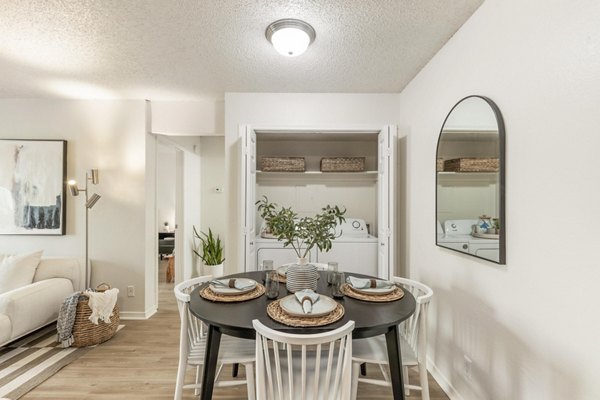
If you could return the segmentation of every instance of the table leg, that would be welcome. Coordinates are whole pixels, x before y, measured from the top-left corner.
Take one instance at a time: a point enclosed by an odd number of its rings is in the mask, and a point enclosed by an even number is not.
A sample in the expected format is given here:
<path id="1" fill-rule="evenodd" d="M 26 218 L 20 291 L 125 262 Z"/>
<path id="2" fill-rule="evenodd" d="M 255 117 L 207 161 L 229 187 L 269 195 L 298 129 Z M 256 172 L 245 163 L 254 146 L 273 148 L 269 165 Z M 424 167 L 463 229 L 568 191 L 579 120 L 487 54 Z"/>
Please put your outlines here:
<path id="1" fill-rule="evenodd" d="M 404 391 L 404 386 L 402 370 L 402 362 L 398 336 L 398 326 L 394 325 L 386 334 L 386 342 L 388 353 L 390 376 L 392 383 L 393 398 L 396 400 L 405 400 Z"/>
<path id="2" fill-rule="evenodd" d="M 202 384 L 200 398 L 202 400 L 208 400 L 212 399 L 212 396 L 216 371 L 219 348 L 220 347 L 221 333 L 215 326 L 209 324 L 208 329 L 205 356 L 202 380 Z"/>

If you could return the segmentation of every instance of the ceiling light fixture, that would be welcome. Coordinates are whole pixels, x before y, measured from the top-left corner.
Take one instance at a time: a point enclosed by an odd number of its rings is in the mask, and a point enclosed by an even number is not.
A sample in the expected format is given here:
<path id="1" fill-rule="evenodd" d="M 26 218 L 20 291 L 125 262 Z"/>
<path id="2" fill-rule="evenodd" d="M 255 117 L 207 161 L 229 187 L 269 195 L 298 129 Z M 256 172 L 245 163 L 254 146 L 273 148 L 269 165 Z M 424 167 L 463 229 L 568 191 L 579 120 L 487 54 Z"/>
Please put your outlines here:
<path id="1" fill-rule="evenodd" d="M 270 24 L 267 28 L 265 33 L 266 37 L 273 45 L 278 52 L 284 56 L 293 57 L 300 55 L 305 52 L 308 47 L 316 38 L 316 33 L 312 26 L 305 22 L 297 19 L 281 19 Z"/>

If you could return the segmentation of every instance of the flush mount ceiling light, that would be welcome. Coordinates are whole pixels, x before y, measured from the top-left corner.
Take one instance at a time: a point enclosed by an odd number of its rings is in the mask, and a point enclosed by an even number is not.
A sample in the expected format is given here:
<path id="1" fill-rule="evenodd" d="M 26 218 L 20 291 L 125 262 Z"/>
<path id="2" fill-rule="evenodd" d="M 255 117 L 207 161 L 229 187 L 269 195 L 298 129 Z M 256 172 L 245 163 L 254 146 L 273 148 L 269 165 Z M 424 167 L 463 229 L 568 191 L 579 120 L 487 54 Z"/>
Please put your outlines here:
<path id="1" fill-rule="evenodd" d="M 281 19 L 270 24 L 267 28 L 265 33 L 266 37 L 273 45 L 278 52 L 284 56 L 293 57 L 300 55 L 305 52 L 309 45 L 315 40 L 316 34 L 312 26 L 303 21 L 295 19 Z"/>

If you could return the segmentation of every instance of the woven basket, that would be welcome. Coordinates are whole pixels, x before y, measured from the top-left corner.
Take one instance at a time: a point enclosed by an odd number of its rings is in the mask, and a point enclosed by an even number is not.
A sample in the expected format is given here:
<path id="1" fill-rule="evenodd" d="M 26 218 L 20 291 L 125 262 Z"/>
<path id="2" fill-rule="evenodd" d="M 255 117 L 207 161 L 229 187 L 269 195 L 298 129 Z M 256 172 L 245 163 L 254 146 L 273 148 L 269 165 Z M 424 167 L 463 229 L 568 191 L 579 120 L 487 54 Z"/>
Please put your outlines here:
<path id="1" fill-rule="evenodd" d="M 444 170 L 444 159 L 438 158 L 436 161 L 436 172 L 443 172 Z"/>
<path id="2" fill-rule="evenodd" d="M 268 157 L 266 156 L 261 158 L 261 170 L 267 172 L 305 172 L 305 161 L 304 157 Z"/>
<path id="3" fill-rule="evenodd" d="M 320 168 L 322 172 L 361 172 L 365 170 L 365 157 L 325 157 L 321 159 Z"/>
<path id="4" fill-rule="evenodd" d="M 117 330 L 120 320 L 119 309 L 116 303 L 113 311 L 113 315 L 110 319 L 111 323 L 106 323 L 100 320 L 98 321 L 98 325 L 93 324 L 89 319 L 92 312 L 88 304 L 88 296 L 81 296 L 77 306 L 74 324 L 72 329 L 73 339 L 72 347 L 83 347 L 96 345 L 104 342 L 113 337 Z"/>
<path id="5" fill-rule="evenodd" d="M 444 165 L 444 171 L 453 172 L 497 172 L 499 169 L 499 158 L 459 158 L 455 159 L 445 160 Z"/>

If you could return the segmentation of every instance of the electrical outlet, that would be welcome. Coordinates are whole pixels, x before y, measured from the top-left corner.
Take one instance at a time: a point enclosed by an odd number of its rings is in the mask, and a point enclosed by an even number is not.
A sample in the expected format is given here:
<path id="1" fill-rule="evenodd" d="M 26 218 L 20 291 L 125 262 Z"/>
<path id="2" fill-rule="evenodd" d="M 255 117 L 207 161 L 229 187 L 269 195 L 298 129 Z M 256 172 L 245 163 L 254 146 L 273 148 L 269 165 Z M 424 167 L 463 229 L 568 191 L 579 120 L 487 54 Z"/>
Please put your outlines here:
<path id="1" fill-rule="evenodd" d="M 127 293 L 128 297 L 135 297 L 135 287 L 133 286 L 128 286 L 127 289 Z"/>
<path id="2" fill-rule="evenodd" d="M 466 378 L 470 380 L 472 377 L 472 360 L 466 355 L 464 355 L 464 374 Z"/>

